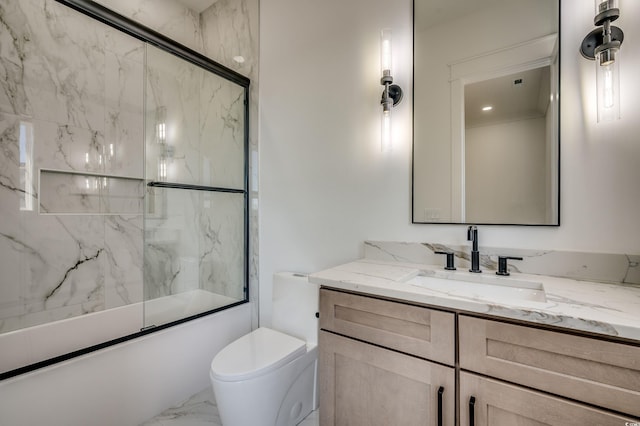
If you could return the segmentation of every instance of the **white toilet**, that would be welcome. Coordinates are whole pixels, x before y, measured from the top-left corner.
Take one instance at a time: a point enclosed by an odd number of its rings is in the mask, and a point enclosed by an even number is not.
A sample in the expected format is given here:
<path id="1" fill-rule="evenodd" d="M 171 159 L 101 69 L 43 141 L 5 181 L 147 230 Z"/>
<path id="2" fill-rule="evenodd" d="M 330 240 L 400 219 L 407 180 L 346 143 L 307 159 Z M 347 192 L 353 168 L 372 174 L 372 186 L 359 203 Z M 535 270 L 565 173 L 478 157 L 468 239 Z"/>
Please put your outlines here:
<path id="1" fill-rule="evenodd" d="M 318 322 L 316 315 L 318 311 L 318 286 L 308 282 L 305 275 L 284 272 L 274 274 L 273 287 L 272 328 L 261 327 L 231 343 L 220 351 L 214 358 L 211 364 L 210 376 L 221 421 L 224 426 L 296 426 L 313 410 L 317 409 L 317 387 L 316 383 Z"/>

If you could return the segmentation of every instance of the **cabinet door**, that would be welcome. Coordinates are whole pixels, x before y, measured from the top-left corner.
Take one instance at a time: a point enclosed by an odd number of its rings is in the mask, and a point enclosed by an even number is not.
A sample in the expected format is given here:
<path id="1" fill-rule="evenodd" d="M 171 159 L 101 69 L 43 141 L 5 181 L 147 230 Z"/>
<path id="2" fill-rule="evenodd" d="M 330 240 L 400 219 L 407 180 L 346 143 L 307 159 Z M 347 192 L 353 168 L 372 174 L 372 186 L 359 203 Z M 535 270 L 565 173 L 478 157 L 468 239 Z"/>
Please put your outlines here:
<path id="1" fill-rule="evenodd" d="M 468 426 L 583 426 L 587 425 L 608 426 L 621 426 L 633 424 L 640 420 L 611 413 L 567 400 L 517 386 L 494 380 L 485 378 L 461 371 L 460 378 L 460 426 Z"/>
<path id="2" fill-rule="evenodd" d="M 411 426 L 453 426 L 455 405 L 454 369 L 324 331 L 320 331 L 319 344 L 320 426 L 390 426 L 394 425 Z M 442 416 L 441 423 L 438 422 L 438 415 Z M 442 403 L 439 408 L 439 397 Z"/>
<path id="3" fill-rule="evenodd" d="M 459 319 L 460 353 L 460 368 L 475 372 L 620 412 L 640 417 L 640 347 L 499 322 L 468 317 L 461 315 Z"/>
<path id="4" fill-rule="evenodd" d="M 455 318 L 454 314 L 406 304 L 330 290 L 322 289 L 320 293 L 320 328 L 406 353 L 454 366 Z"/>

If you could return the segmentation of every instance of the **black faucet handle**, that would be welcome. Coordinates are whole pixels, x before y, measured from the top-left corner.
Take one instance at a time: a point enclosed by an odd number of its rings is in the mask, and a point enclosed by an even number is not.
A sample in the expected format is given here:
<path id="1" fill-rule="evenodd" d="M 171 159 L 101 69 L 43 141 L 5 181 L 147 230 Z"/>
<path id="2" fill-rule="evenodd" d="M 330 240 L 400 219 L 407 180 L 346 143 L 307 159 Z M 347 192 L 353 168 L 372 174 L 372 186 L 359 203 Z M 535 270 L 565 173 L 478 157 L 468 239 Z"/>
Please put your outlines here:
<path id="1" fill-rule="evenodd" d="M 505 276 L 509 276 L 510 274 L 508 268 L 507 260 L 523 260 L 523 258 L 521 257 L 505 256 L 499 256 L 498 259 L 498 271 L 495 273 L 498 275 Z"/>
<path id="2" fill-rule="evenodd" d="M 445 270 L 456 270 L 456 268 L 454 262 L 454 257 L 455 253 L 451 251 L 435 251 L 434 254 L 439 254 L 446 255 L 446 265 Z"/>
<path id="3" fill-rule="evenodd" d="M 467 240 L 470 241 L 475 241 L 477 233 L 477 227 L 472 225 L 470 225 L 469 227 L 468 225 L 467 236 Z M 475 236 L 474 234 L 475 232 Z"/>

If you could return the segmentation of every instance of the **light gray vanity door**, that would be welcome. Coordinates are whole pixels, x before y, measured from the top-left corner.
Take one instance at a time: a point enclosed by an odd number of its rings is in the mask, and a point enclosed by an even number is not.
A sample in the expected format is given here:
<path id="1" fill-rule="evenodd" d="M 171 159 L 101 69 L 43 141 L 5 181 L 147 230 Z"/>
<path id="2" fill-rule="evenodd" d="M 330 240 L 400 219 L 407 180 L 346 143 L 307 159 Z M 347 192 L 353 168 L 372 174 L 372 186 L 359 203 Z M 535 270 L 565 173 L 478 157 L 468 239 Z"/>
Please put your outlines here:
<path id="1" fill-rule="evenodd" d="M 442 415 L 442 425 L 454 426 L 455 396 L 455 377 L 454 368 L 444 366 L 401 353 L 365 343 L 320 330 L 319 347 L 320 421 L 320 426 L 338 426 L 342 425 L 359 426 L 421 425 L 428 426 L 438 426 L 438 414 Z M 438 406 L 438 394 L 440 388 L 444 389 L 441 396 L 442 406 Z"/>
<path id="2" fill-rule="evenodd" d="M 461 371 L 460 378 L 460 425 L 489 426 L 582 426 L 586 425 L 609 426 L 623 426 L 639 420 L 612 413 L 568 400 L 499 381 L 486 378 Z"/>

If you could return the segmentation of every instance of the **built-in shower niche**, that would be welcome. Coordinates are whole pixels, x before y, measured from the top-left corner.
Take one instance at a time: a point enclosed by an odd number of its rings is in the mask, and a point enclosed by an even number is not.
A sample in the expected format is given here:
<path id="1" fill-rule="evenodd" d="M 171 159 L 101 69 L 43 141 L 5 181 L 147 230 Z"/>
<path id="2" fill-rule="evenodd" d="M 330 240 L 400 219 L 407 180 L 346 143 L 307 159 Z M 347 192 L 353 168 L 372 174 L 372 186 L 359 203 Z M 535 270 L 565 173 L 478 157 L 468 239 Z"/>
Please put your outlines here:
<path id="1" fill-rule="evenodd" d="M 82 0 L 45 2 L 38 0 L 0 1 L 4 6 L 1 23 L 9 30 L 0 32 L 3 78 L 0 85 L 0 298 L 0 379 L 19 374 L 211 312 L 248 301 L 247 287 L 248 241 L 247 153 L 248 79 L 171 40 L 94 3 Z"/>
<path id="2" fill-rule="evenodd" d="M 141 215 L 143 210 L 144 183 L 142 179 L 129 177 L 65 171 L 40 169 L 40 191 L 39 204 L 40 214 L 124 214 Z"/>

